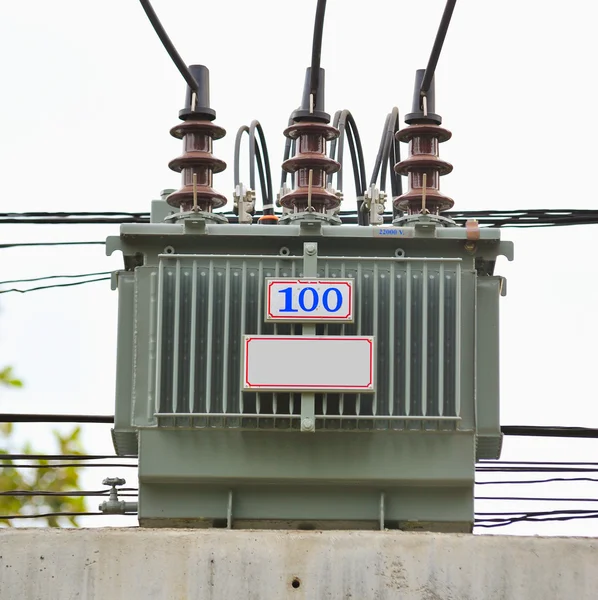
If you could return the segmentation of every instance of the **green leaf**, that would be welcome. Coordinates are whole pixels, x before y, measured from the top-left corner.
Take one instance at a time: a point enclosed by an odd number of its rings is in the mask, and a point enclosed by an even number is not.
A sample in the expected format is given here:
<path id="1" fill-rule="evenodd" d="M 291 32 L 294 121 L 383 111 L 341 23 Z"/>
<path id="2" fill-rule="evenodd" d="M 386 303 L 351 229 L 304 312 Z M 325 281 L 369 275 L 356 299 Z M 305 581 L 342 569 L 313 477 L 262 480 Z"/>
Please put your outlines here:
<path id="1" fill-rule="evenodd" d="M 13 367 L 6 367 L 0 371 L 0 383 L 8 386 L 17 387 L 23 387 L 23 382 L 19 379 L 15 378 L 13 375 Z"/>

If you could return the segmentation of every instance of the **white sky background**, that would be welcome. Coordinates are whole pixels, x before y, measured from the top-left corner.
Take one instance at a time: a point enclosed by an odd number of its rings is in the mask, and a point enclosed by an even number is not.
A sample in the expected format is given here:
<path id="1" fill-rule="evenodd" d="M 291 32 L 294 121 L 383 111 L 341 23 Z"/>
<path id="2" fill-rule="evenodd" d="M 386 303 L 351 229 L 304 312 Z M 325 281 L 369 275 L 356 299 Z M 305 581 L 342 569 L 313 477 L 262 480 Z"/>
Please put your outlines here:
<path id="1" fill-rule="evenodd" d="M 136 0 L 23 0 L 0 3 L 0 61 L 3 92 L 0 101 L 1 211 L 145 211 L 163 188 L 179 188 L 179 177 L 166 166 L 181 150 L 181 143 L 168 135 L 183 105 L 185 83 L 167 55 Z M 598 47 L 595 31 L 598 7 L 587 0 L 540 0 L 488 2 L 459 0 L 436 74 L 436 108 L 454 138 L 441 146 L 441 155 L 456 167 L 441 183 L 442 190 L 456 200 L 457 209 L 596 208 L 594 181 L 598 127 L 591 102 L 596 86 L 595 58 Z M 504 230 L 503 238 L 515 241 L 516 262 L 501 261 L 497 271 L 508 278 L 508 297 L 502 301 L 502 424 L 598 426 L 595 391 L 597 286 L 593 277 L 596 225 L 541 230 Z M 230 167 L 215 178 L 215 188 L 231 198 L 233 145 L 236 128 L 257 118 L 262 122 L 268 141 L 275 187 L 278 183 L 287 118 L 299 102 L 305 69 L 310 61 L 315 1 L 268 0 L 205 2 L 154 0 L 154 7 L 185 61 L 207 65 L 211 73 L 211 104 L 228 136 L 214 144 L 214 153 Z M 11 364 L 26 383 L 24 390 L 2 392 L 0 411 L 112 414 L 114 401 L 117 295 L 105 282 L 79 287 L 0 296 L 0 365 Z M 415 69 L 425 67 L 445 0 L 344 2 L 329 0 L 321 62 L 326 71 L 326 106 L 329 113 L 345 108 L 352 110 L 364 144 L 369 179 L 386 113 L 396 104 L 403 115 L 410 110 Z M 102 246 L 0 250 L 0 279 L 5 280 L 63 273 L 106 271 L 121 268 L 121 255 L 106 258 Z M 506 437 L 502 459 L 598 461 L 598 441 L 590 441 Z M 99 240 L 118 233 L 118 226 L 46 226 L 0 225 L 0 243 L 59 240 Z M 538 486 L 480 486 L 477 495 L 595 497 L 598 484 L 555 484 Z M 598 535 L 598 520 L 549 524 L 518 524 L 493 533 Z M 84 426 L 85 447 L 89 453 L 112 453 L 109 426 Z M 38 451 L 53 452 L 49 425 L 18 426 L 19 438 L 33 440 Z M 134 469 L 88 470 L 83 478 L 86 489 L 98 489 L 104 475 L 123 475 L 135 485 Z M 478 502 L 477 510 L 543 510 L 544 504 Z M 85 519 L 85 525 L 134 524 L 135 518 Z M 346 174 L 346 209 L 354 203 L 348 166 Z M 547 507 L 580 508 L 597 505 L 564 503 Z"/>

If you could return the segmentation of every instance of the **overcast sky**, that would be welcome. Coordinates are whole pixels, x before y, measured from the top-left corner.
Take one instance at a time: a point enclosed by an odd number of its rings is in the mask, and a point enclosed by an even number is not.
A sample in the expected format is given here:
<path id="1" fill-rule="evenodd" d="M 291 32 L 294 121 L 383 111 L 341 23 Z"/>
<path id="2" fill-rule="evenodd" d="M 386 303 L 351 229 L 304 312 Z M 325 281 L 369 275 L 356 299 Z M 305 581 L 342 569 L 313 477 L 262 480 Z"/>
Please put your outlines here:
<path id="1" fill-rule="evenodd" d="M 163 188 L 179 188 L 179 178 L 166 164 L 181 152 L 180 142 L 168 136 L 184 100 L 185 84 L 160 44 L 137 0 L 23 0 L 0 3 L 0 59 L 3 92 L 0 101 L 0 150 L 2 211 L 145 211 Z M 454 172 L 441 180 L 441 189 L 455 200 L 457 209 L 596 208 L 594 181 L 598 127 L 591 102 L 596 86 L 596 6 L 587 0 L 540 0 L 488 2 L 459 0 L 436 74 L 436 109 L 454 138 L 441 146 L 441 157 L 454 164 Z M 539 230 L 503 230 L 503 238 L 515 241 L 515 263 L 500 260 L 497 271 L 508 278 L 508 297 L 502 301 L 501 423 L 598 426 L 596 387 L 597 291 L 594 259 L 597 225 Z M 210 67 L 212 105 L 227 136 L 214 144 L 214 153 L 230 167 L 215 178 L 214 188 L 231 198 L 233 141 L 237 128 L 257 117 L 265 129 L 277 186 L 287 118 L 299 102 L 305 69 L 309 64 L 315 1 L 268 0 L 205 2 L 154 0 L 154 6 L 185 61 Z M 24 390 L 2 393 L 0 411 L 112 414 L 114 399 L 117 294 L 105 282 L 79 287 L 0 296 L 0 365 L 11 364 L 26 383 Z M 410 109 L 414 71 L 425 66 L 445 0 L 328 1 L 321 65 L 326 69 L 326 110 L 351 109 L 365 146 L 368 177 L 371 172 L 385 116 L 395 104 L 403 114 Z M 102 246 L 0 250 L 1 280 L 56 274 L 107 271 L 121 268 L 121 255 L 106 258 Z M 598 460 L 598 441 L 506 438 L 503 460 Z M 118 227 L 1 225 L 0 243 L 57 240 L 99 240 L 118 233 Z M 559 484 L 536 486 L 482 486 L 478 495 L 596 497 L 597 484 Z M 526 524 L 505 528 L 504 533 L 598 534 L 598 522 L 582 521 L 548 525 Z M 86 449 L 91 453 L 111 453 L 109 427 L 95 425 L 84 427 Z M 48 426 L 18 427 L 18 436 L 35 440 L 36 450 L 53 452 Z M 477 510 L 537 510 L 543 504 L 479 502 Z M 85 487 L 96 490 L 105 472 L 91 471 L 85 474 Z M 133 470 L 108 474 L 124 475 L 134 484 Z M 355 205 L 348 187 L 345 209 Z M 563 504 L 564 508 L 595 506 Z"/>

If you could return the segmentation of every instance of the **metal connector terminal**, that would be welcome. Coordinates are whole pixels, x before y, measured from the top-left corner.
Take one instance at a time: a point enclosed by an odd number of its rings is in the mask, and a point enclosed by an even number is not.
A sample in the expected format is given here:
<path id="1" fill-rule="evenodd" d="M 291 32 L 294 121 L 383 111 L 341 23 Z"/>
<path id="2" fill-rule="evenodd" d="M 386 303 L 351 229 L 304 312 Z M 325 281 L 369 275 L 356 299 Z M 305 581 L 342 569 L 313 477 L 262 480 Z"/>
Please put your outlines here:
<path id="1" fill-rule="evenodd" d="M 255 191 L 251 189 L 247 189 L 243 183 L 239 183 L 235 188 L 233 195 L 234 201 L 234 209 L 239 218 L 239 223 L 247 224 L 251 224 L 253 220 L 253 215 L 255 211 L 255 199 L 256 201 Z"/>
<path id="2" fill-rule="evenodd" d="M 366 191 L 364 197 L 364 205 L 363 203 L 364 210 L 370 213 L 370 223 L 373 225 L 383 225 L 383 215 L 385 208 L 385 202 L 387 197 L 385 192 L 378 189 L 376 185 L 372 184 Z"/>

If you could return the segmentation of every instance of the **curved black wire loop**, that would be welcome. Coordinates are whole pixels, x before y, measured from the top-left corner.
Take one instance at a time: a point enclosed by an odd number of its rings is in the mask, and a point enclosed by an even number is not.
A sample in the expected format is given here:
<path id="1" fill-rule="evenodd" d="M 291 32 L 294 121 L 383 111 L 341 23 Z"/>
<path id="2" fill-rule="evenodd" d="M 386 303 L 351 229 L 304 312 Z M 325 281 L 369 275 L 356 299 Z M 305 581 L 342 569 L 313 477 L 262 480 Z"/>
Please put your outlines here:
<path id="1" fill-rule="evenodd" d="M 357 216 L 358 224 L 365 225 L 368 217 L 362 212 L 363 199 L 366 188 L 365 161 L 361 141 L 355 120 L 350 111 L 345 109 L 341 111 L 336 112 L 333 119 L 333 126 L 339 129 L 339 138 L 332 140 L 330 148 L 330 157 L 340 163 L 341 167 L 337 174 L 337 189 L 342 192 L 343 186 L 343 169 L 344 141 L 346 136 L 348 143 L 351 157 L 357 203 Z M 332 182 L 333 174 L 328 175 L 328 183 Z"/>
<path id="2" fill-rule="evenodd" d="M 375 185 L 378 181 L 378 177 L 380 174 L 380 191 L 386 191 L 387 174 L 390 173 L 391 192 L 393 199 L 403 194 L 401 176 L 395 172 L 394 167 L 401 160 L 400 149 L 400 142 L 396 140 L 395 135 L 400 129 L 399 115 L 398 107 L 394 107 L 391 112 L 387 115 L 382 134 L 378 151 L 370 180 L 370 185 Z M 398 212 L 393 208 L 393 217 L 397 216 Z"/>
<path id="3" fill-rule="evenodd" d="M 237 132 L 235 139 L 234 152 L 234 163 L 233 167 L 234 175 L 234 185 L 237 186 L 240 182 L 240 146 L 243 133 L 247 133 L 249 137 L 250 163 L 250 180 L 249 185 L 252 190 L 256 190 L 255 171 L 255 166 L 257 163 L 263 204 L 265 208 L 263 214 L 274 214 L 273 207 L 273 193 L 271 172 L 269 158 L 265 136 L 261 125 L 258 120 L 253 120 L 249 127 L 245 125 L 241 126 Z"/>
<path id="4" fill-rule="evenodd" d="M 272 179 L 269 158 L 265 136 L 263 129 L 259 121 L 253 120 L 250 125 L 249 130 L 250 164 L 250 184 L 255 190 L 255 157 L 257 154 L 258 160 L 258 167 L 260 178 L 264 210 L 264 214 L 274 214 L 273 205 L 273 196 Z M 261 156 L 258 144 L 258 138 L 261 149 Z M 258 135 L 256 136 L 256 130 Z"/>

